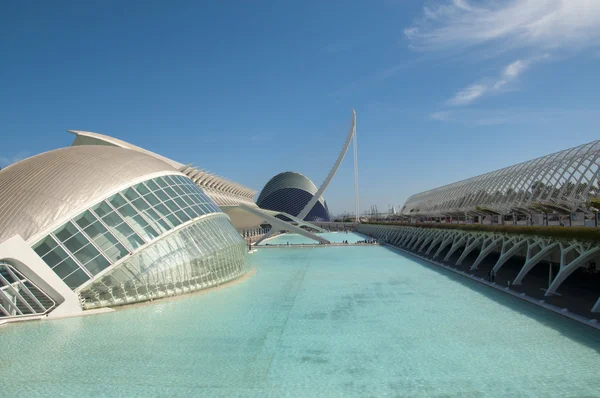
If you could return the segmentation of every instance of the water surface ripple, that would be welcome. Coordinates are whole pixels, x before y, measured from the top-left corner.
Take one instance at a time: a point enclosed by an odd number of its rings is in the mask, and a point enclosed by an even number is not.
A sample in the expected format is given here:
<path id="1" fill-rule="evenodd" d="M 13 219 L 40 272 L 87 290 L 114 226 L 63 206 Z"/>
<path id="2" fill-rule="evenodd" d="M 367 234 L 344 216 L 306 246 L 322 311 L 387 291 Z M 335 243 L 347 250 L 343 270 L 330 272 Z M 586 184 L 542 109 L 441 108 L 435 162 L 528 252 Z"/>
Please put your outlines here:
<path id="1" fill-rule="evenodd" d="M 205 294 L 118 310 L 114 313 L 53 321 L 11 325 L 0 328 L 3 359 L 0 363 L 0 389 L 2 396 L 232 396 L 243 397 L 448 396 L 465 397 L 500 396 L 600 396 L 600 333 L 519 300 L 428 265 L 418 263 L 384 247 L 350 247 L 263 249 L 249 256 L 257 274 L 239 283 Z"/>

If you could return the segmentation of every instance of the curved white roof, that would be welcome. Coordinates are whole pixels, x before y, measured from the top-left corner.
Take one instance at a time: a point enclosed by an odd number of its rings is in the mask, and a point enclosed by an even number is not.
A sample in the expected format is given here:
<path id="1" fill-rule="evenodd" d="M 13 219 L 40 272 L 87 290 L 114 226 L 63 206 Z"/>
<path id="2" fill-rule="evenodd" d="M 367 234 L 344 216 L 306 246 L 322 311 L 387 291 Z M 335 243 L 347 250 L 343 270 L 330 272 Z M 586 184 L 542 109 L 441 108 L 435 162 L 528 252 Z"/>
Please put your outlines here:
<path id="1" fill-rule="evenodd" d="M 16 234 L 26 240 L 54 225 L 62 219 L 80 209 L 103 197 L 136 180 L 142 180 L 144 176 L 164 172 L 177 173 L 177 170 L 170 165 L 152 156 L 139 152 L 112 146 L 93 146 L 88 145 L 63 148 L 40 154 L 14 164 L 0 171 L 0 243 Z"/>
<path id="2" fill-rule="evenodd" d="M 540 212 L 549 212 L 568 213 L 588 208 L 588 201 L 600 195 L 600 187 L 597 182 L 600 177 L 600 141 L 595 141 L 590 143 L 558 152 L 451 184 L 413 195 L 407 199 L 402 210 L 403 215 L 446 216 L 472 214 L 502 214 Z"/>
<path id="3" fill-rule="evenodd" d="M 92 132 L 76 130 L 69 130 L 67 131 L 77 136 L 72 146 L 87 145 L 98 145 L 115 146 L 125 148 L 144 153 L 164 161 L 190 177 L 199 186 L 203 188 L 212 188 L 221 194 L 214 196 L 212 192 L 208 192 L 218 205 L 228 205 L 230 201 L 246 203 L 251 203 L 256 191 L 237 183 L 231 181 L 219 176 L 192 166 L 183 164 L 114 137 Z M 224 201 L 221 199 L 229 197 Z"/>

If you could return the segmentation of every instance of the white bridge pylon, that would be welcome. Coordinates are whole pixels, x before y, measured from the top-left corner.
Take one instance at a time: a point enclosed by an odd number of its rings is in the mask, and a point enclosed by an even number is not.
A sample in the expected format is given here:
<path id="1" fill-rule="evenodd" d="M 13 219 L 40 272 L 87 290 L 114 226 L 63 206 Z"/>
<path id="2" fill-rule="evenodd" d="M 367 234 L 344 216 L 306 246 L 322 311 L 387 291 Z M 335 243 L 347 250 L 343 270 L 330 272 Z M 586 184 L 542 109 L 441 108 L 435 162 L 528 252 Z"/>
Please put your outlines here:
<path id="1" fill-rule="evenodd" d="M 311 199 L 296 217 L 302 220 L 307 216 L 314 206 L 321 198 L 327 187 L 335 175 L 341 164 L 354 137 L 356 133 L 356 113 L 354 109 L 352 109 L 352 119 L 350 128 L 344 145 L 334 165 L 325 180 Z M 355 191 L 357 188 L 357 177 L 355 173 Z M 356 160 L 356 149 L 355 147 L 355 162 Z"/>

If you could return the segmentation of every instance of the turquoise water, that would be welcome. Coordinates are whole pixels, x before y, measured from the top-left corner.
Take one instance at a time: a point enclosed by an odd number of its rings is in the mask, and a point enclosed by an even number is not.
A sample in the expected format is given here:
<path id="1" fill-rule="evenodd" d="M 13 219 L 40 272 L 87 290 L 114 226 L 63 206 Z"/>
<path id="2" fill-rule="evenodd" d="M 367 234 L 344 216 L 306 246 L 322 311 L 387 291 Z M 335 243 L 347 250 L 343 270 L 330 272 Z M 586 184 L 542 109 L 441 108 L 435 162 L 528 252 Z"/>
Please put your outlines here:
<path id="1" fill-rule="evenodd" d="M 0 327 L 2 354 L 0 365 L 0 396 L 180 396 L 299 397 L 528 396 L 554 397 L 575 396 L 600 396 L 600 334 L 584 326 L 433 267 L 415 262 L 384 247 L 349 247 L 262 249 L 249 257 L 257 272 L 239 283 L 204 294 L 123 309 L 110 314 Z"/>
<path id="2" fill-rule="evenodd" d="M 317 242 L 301 235 L 288 233 L 263 241 L 260 245 L 270 244 L 271 245 L 277 244 L 281 245 L 285 245 L 289 242 L 291 244 L 316 244 Z M 372 239 L 359 233 L 351 232 L 346 233 L 344 232 L 328 232 L 326 233 L 318 233 L 316 234 L 328 240 L 333 243 L 340 243 L 347 240 L 350 243 L 355 243 L 358 241 Z"/>

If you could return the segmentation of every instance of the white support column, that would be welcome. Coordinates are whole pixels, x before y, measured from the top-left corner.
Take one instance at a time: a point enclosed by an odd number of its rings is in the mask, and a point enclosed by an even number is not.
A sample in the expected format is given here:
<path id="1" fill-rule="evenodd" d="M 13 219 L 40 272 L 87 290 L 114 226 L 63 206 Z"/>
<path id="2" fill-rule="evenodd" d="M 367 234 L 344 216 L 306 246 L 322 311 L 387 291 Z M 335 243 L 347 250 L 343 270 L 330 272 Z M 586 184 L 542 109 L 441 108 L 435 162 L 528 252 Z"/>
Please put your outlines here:
<path id="1" fill-rule="evenodd" d="M 466 235 L 458 235 L 458 236 L 453 243 L 451 248 L 445 257 L 443 261 L 448 261 L 448 260 L 452 254 L 466 243 L 468 238 L 468 235 L 464 234 Z"/>
<path id="2" fill-rule="evenodd" d="M 420 234 L 414 242 L 410 246 L 410 250 L 415 250 L 418 245 L 425 239 L 425 232 L 424 232 Z"/>
<path id="3" fill-rule="evenodd" d="M 435 248 L 438 243 L 442 242 L 446 239 L 449 234 L 446 232 L 441 232 L 432 242 L 425 253 L 427 255 L 429 255 L 431 251 Z"/>
<path id="4" fill-rule="evenodd" d="M 484 240 L 484 236 L 480 236 L 478 237 L 474 237 L 470 239 L 470 243 L 466 245 L 465 249 L 457 261 L 455 265 L 460 265 L 462 262 L 470 252 L 482 245 L 482 244 Z"/>
<path id="5" fill-rule="evenodd" d="M 494 264 L 493 271 L 495 273 L 499 272 L 498 271 L 504 264 L 507 261 L 514 255 L 515 255 L 518 250 L 528 242 L 528 239 L 523 239 L 517 242 L 515 241 L 520 238 L 512 238 L 507 241 L 503 244 L 500 257 L 495 265 Z"/>
<path id="6" fill-rule="evenodd" d="M 451 244 L 455 236 L 454 234 L 448 234 L 442 242 L 440 246 L 436 252 L 433 257 L 434 259 L 438 257 L 445 248 L 450 244 Z"/>
<path id="7" fill-rule="evenodd" d="M 521 270 L 515 279 L 513 283 L 515 285 L 520 285 L 523 279 L 532 268 L 536 265 L 542 260 L 549 255 L 552 250 L 559 248 L 559 243 L 538 242 L 536 244 L 543 248 L 537 254 L 530 258 L 529 258 L 532 252 L 533 247 L 528 247 L 528 259 L 523 266 Z M 544 244 L 548 244 L 544 247 L 542 245 Z"/>
<path id="8" fill-rule="evenodd" d="M 430 232 L 427 237 L 423 242 L 420 247 L 419 246 L 418 252 L 422 252 L 424 248 L 436 238 L 439 234 L 439 232 L 437 231 L 432 231 L 434 232 Z"/>
<path id="9" fill-rule="evenodd" d="M 567 277 L 584 264 L 589 259 L 596 255 L 600 251 L 600 247 L 589 248 L 587 249 L 581 248 L 578 250 L 579 254 L 574 260 L 567 264 L 566 263 L 566 253 L 571 250 L 572 246 L 571 246 L 565 250 L 564 255 L 561 255 L 561 265 L 560 270 L 554 279 L 546 292 L 545 296 L 549 296 L 553 295 Z"/>
<path id="10" fill-rule="evenodd" d="M 593 307 L 591 311 L 595 313 L 600 313 L 600 296 L 597 301 Z"/>
<path id="11" fill-rule="evenodd" d="M 470 268 L 470 270 L 475 270 L 482 261 L 494 250 L 498 247 L 504 238 L 504 237 L 491 236 L 484 241 L 481 252 Z"/>

